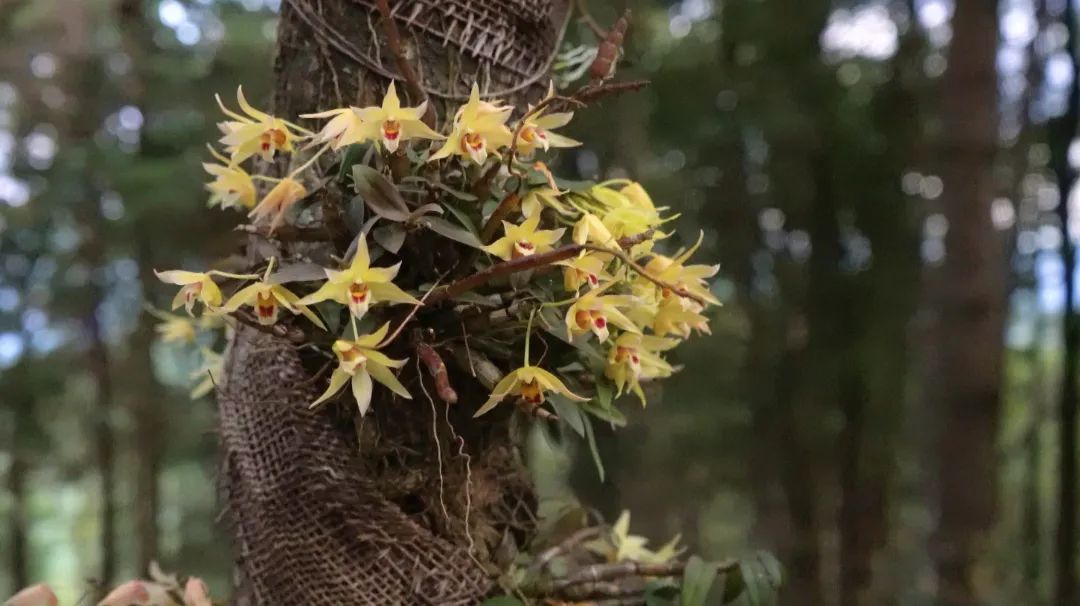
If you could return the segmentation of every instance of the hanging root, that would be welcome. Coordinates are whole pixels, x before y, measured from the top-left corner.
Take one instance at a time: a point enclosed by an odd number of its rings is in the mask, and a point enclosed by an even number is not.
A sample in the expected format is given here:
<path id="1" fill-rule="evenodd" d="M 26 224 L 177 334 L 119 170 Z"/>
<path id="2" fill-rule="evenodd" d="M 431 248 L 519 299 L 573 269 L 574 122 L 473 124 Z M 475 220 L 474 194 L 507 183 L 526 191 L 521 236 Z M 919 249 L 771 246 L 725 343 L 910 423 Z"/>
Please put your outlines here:
<path id="1" fill-rule="evenodd" d="M 458 400 L 458 395 L 449 382 L 448 372 L 445 364 L 437 352 L 428 343 L 419 342 L 415 344 L 418 360 L 424 364 L 435 385 L 437 396 L 447 404 L 455 404 Z"/>

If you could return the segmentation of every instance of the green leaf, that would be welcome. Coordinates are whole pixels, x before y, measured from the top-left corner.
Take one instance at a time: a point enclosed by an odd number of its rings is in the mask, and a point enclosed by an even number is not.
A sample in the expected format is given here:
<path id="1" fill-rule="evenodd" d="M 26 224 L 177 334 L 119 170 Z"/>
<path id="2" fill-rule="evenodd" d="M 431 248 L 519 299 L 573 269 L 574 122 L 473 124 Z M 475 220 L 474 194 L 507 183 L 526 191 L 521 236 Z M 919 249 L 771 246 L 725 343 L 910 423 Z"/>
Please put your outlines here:
<path id="1" fill-rule="evenodd" d="M 361 144 L 352 144 L 347 147 L 343 153 L 337 177 L 338 182 L 343 182 L 351 167 L 361 161 L 369 145 Z"/>
<path id="2" fill-rule="evenodd" d="M 354 188 L 362 198 L 367 208 L 385 219 L 396 222 L 404 222 L 409 218 L 410 212 L 408 208 L 396 187 L 386 177 L 376 170 L 366 165 L 355 165 L 353 168 Z"/>
<path id="3" fill-rule="evenodd" d="M 730 603 L 745 596 L 747 606 L 768 606 L 776 603 L 779 589 L 783 581 L 783 570 L 778 560 L 771 554 L 767 552 L 760 552 L 739 562 L 739 567 L 726 575 L 723 597 L 724 603 Z"/>
<path id="4" fill-rule="evenodd" d="M 684 572 L 679 606 L 704 606 L 710 590 L 717 575 L 717 569 L 715 565 L 704 561 L 696 555 L 689 557 Z"/>
<path id="5" fill-rule="evenodd" d="M 482 249 L 483 247 L 476 235 L 470 231 L 462 227 L 455 225 L 444 219 L 436 217 L 426 217 L 419 222 L 426 227 L 447 238 L 477 249 Z"/>
<path id="6" fill-rule="evenodd" d="M 372 231 L 372 236 L 375 241 L 390 253 L 397 254 L 400 250 L 404 242 L 406 234 L 405 229 L 399 224 L 390 224 Z"/>
<path id="7" fill-rule="evenodd" d="M 595 439 L 594 430 L 590 419 L 583 416 L 585 435 L 595 465 L 597 469 L 600 481 L 603 482 L 605 478 L 605 472 Z"/>
<path id="8" fill-rule="evenodd" d="M 327 278 L 325 269 L 320 265 L 313 263 L 297 263 L 293 264 L 284 265 L 270 275 L 267 281 L 272 284 L 283 284 L 295 282 L 322 281 Z"/>
<path id="9" fill-rule="evenodd" d="M 578 403 L 573 402 L 561 395 L 551 394 L 548 399 L 554 408 L 559 418 L 569 426 L 580 436 L 585 437 L 585 423 L 584 416 Z"/>

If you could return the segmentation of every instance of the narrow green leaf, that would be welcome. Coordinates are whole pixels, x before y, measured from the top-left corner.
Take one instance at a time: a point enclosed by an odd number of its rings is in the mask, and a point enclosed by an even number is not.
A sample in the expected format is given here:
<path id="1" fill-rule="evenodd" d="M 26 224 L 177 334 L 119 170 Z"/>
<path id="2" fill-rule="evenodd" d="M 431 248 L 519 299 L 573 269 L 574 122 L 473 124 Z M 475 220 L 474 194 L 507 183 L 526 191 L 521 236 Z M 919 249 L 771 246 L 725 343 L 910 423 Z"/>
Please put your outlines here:
<path id="1" fill-rule="evenodd" d="M 476 235 L 464 228 L 453 224 L 444 219 L 436 217 L 426 217 L 421 220 L 421 224 L 441 235 L 447 238 L 477 249 L 482 249 L 483 247 Z"/>
<path id="2" fill-rule="evenodd" d="M 597 469 L 600 481 L 603 482 L 605 478 L 605 473 L 602 461 L 598 449 L 595 438 L 594 431 L 591 421 L 588 417 L 582 417 L 586 437 L 594 463 Z"/>
<path id="3" fill-rule="evenodd" d="M 325 269 L 320 265 L 313 263 L 295 263 L 282 266 L 276 271 L 270 275 L 267 281 L 272 284 L 285 284 L 294 282 L 311 281 L 324 281 L 327 277 Z"/>
<path id="4" fill-rule="evenodd" d="M 682 587 L 679 606 L 704 606 L 710 590 L 717 575 L 716 565 L 703 561 L 699 556 L 690 556 L 686 564 L 682 581 Z"/>
<path id="5" fill-rule="evenodd" d="M 574 430 L 580 436 L 585 437 L 585 422 L 583 413 L 578 403 L 570 401 L 569 399 L 559 395 L 553 394 L 548 398 L 560 419 Z"/>

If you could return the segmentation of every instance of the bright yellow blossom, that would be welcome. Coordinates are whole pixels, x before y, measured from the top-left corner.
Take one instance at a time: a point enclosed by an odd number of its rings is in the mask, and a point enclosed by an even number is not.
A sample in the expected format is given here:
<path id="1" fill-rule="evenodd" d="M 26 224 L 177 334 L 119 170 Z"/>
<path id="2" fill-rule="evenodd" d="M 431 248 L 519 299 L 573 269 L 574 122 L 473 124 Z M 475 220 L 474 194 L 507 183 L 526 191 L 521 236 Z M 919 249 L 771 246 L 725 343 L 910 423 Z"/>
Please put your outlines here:
<path id="1" fill-rule="evenodd" d="M 652 320 L 652 331 L 659 336 L 664 336 L 672 334 L 685 338 L 690 336 L 692 330 L 711 335 L 708 324 L 708 319 L 700 313 L 703 309 L 701 305 L 689 299 L 675 295 L 661 296 Z"/>
<path id="2" fill-rule="evenodd" d="M 521 201 L 521 212 L 527 219 L 540 213 L 544 207 L 551 208 L 561 215 L 567 216 L 571 216 L 575 213 L 568 206 L 559 201 L 558 197 L 564 193 L 552 188 L 543 187 L 530 190 Z"/>
<path id="3" fill-rule="evenodd" d="M 570 260 L 557 262 L 557 265 L 563 266 L 564 289 L 575 293 L 584 285 L 591 289 L 599 286 L 601 280 L 608 281 L 614 279 L 605 269 L 610 259 L 610 255 L 583 250 L 578 256 Z"/>
<path id="4" fill-rule="evenodd" d="M 380 302 L 418 304 L 418 300 L 392 283 L 400 268 L 400 263 L 389 267 L 375 268 L 370 267 L 370 256 L 365 234 L 359 237 L 356 253 L 349 267 L 342 271 L 326 270 L 327 280 L 319 289 L 300 300 L 299 304 L 308 305 L 327 300 L 332 300 L 348 306 L 352 314 L 358 319 L 362 318 L 371 306 Z"/>
<path id="5" fill-rule="evenodd" d="M 183 305 L 190 316 L 197 301 L 208 307 L 216 307 L 220 305 L 222 300 L 222 293 L 218 287 L 213 281 L 209 273 L 195 272 L 179 270 L 169 270 L 160 272 L 153 270 L 159 280 L 168 284 L 180 285 L 181 287 L 173 299 L 171 308 L 174 310 Z"/>
<path id="6" fill-rule="evenodd" d="M 619 396 L 628 388 L 638 396 L 643 406 L 647 403 L 644 393 L 640 386 L 640 380 L 658 378 L 670 376 L 675 370 L 656 353 L 675 347 L 680 342 L 674 339 L 666 339 L 655 336 L 630 333 L 625 333 L 616 338 L 609 351 L 604 371 L 606 377 L 614 381 Z"/>
<path id="7" fill-rule="evenodd" d="M 610 231 L 600 218 L 593 214 L 586 212 L 581 217 L 574 225 L 572 233 L 572 240 L 577 244 L 591 243 L 605 246 L 609 246 L 615 243 L 615 239 Z"/>
<path id="8" fill-rule="evenodd" d="M 703 231 L 695 244 L 685 251 L 673 258 L 657 254 L 645 265 L 645 270 L 655 277 L 664 282 L 684 290 L 709 303 L 719 304 L 719 300 L 708 290 L 706 279 L 715 275 L 719 269 L 719 265 L 684 265 L 690 256 L 700 247 L 703 237 Z M 666 298 L 680 295 L 663 288 L 660 293 L 662 298 Z"/>
<path id="9" fill-rule="evenodd" d="M 584 293 L 568 308 L 565 318 L 568 339 L 591 331 L 602 342 L 606 341 L 610 333 L 609 323 L 629 332 L 640 332 L 639 328 L 619 310 L 636 304 L 634 297 L 626 295 L 607 295 L 601 294 L 612 284 L 610 283 L 604 287 Z"/>
<path id="10" fill-rule="evenodd" d="M 214 282 L 211 276 L 216 275 L 237 279 L 252 279 L 258 276 L 232 274 L 215 270 L 208 272 L 196 272 L 177 270 L 153 271 L 161 282 L 182 286 L 174 298 L 170 308 L 174 310 L 183 305 L 190 316 L 196 302 L 201 302 L 208 308 L 215 308 L 221 305 L 222 299 L 222 294 L 218 286 Z"/>
<path id="11" fill-rule="evenodd" d="M 206 189 L 211 193 L 208 203 L 210 207 L 219 205 L 223 208 L 238 208 L 251 209 L 256 203 L 256 191 L 254 183 L 250 175 L 243 169 L 211 149 L 215 157 L 220 160 L 223 164 L 203 163 L 204 170 L 215 179 L 205 185 Z"/>
<path id="12" fill-rule="evenodd" d="M 277 151 L 289 152 L 293 151 L 293 142 L 309 134 L 305 129 L 256 109 L 248 103 L 242 92 L 242 87 L 237 88 L 237 100 L 243 115 L 226 108 L 219 95 L 214 95 L 222 111 L 234 120 L 220 122 L 218 126 L 224 134 L 220 141 L 230 153 L 233 163 L 239 163 L 257 153 L 266 161 L 271 161 Z"/>
<path id="13" fill-rule="evenodd" d="M 363 128 L 364 124 L 361 115 L 361 108 L 351 107 L 339 108 L 311 114 L 303 114 L 299 117 L 312 119 L 319 118 L 331 118 L 313 138 L 311 144 L 329 143 L 332 149 L 337 150 L 348 145 L 365 142 L 367 138 Z"/>
<path id="14" fill-rule="evenodd" d="M 490 153 L 510 144 L 512 133 L 505 124 L 513 108 L 500 106 L 480 101 L 478 87 L 474 82 L 468 102 L 460 108 L 451 133 L 444 144 L 429 160 L 435 160 L 455 155 L 470 159 L 477 164 L 483 164 Z"/>
<path id="15" fill-rule="evenodd" d="M 537 230 L 541 216 L 536 214 L 524 221 L 520 226 L 504 221 L 503 225 L 505 235 L 484 248 L 489 253 L 505 260 L 529 256 L 551 250 L 566 230 L 562 228 L 551 230 Z"/>
<path id="16" fill-rule="evenodd" d="M 300 182 L 290 177 L 286 177 L 280 180 L 248 214 L 255 221 L 265 217 L 270 217 L 270 231 L 273 232 L 280 224 L 284 217 L 285 212 L 300 200 L 307 196 L 307 190 Z"/>
<path id="17" fill-rule="evenodd" d="M 168 343 L 172 342 L 191 343 L 195 341 L 197 331 L 194 323 L 190 318 L 160 311 L 156 309 L 148 308 L 150 314 L 162 321 L 154 327 L 162 341 Z"/>
<path id="18" fill-rule="evenodd" d="M 388 331 L 389 324 L 385 324 L 374 333 L 358 337 L 354 340 L 339 340 L 334 343 L 333 350 L 339 362 L 331 377 L 329 385 L 325 392 L 309 406 L 315 408 L 339 392 L 348 381 L 350 384 L 362 417 L 370 409 L 373 387 L 372 379 L 382 384 L 401 397 L 411 400 L 411 396 L 390 369 L 398 369 L 406 364 L 406 360 L 393 360 L 378 350 L 378 346 L 384 339 Z"/>
<path id="19" fill-rule="evenodd" d="M 552 391 L 560 394 L 572 400 L 583 402 L 589 400 L 571 392 L 560 379 L 548 371 L 539 367 L 527 364 L 507 374 L 494 388 L 488 399 L 473 416 L 477 417 L 484 414 L 493 408 L 508 396 L 518 396 L 529 404 L 537 406 L 545 401 L 545 392 Z"/>
<path id="20" fill-rule="evenodd" d="M 543 110 L 535 114 L 527 117 L 521 126 L 516 145 L 516 151 L 526 155 L 534 152 L 538 147 L 546 151 L 551 147 L 558 147 L 562 148 L 580 146 L 581 142 L 575 140 L 553 132 L 553 129 L 562 127 L 569 123 L 573 116 L 572 112 L 545 114 Z M 549 88 L 548 97 L 554 96 L 554 89 L 553 85 Z"/>
<path id="21" fill-rule="evenodd" d="M 610 562 L 630 561 L 659 564 L 667 562 L 676 557 L 682 549 L 677 547 L 681 537 L 677 535 L 669 542 L 656 551 L 651 550 L 646 547 L 648 540 L 644 537 L 629 534 L 630 512 L 624 510 L 612 528 L 608 536 L 586 543 L 584 547 L 606 558 Z"/>
<path id="22" fill-rule="evenodd" d="M 362 130 L 366 138 L 376 141 L 389 152 L 395 152 L 402 141 L 415 138 L 426 139 L 442 139 L 446 137 L 431 129 L 422 121 L 427 105 L 426 101 L 416 108 L 403 108 L 397 95 L 395 85 L 392 80 L 384 97 L 381 107 L 370 107 L 360 110 L 363 123 Z"/>
<path id="23" fill-rule="evenodd" d="M 309 308 L 299 302 L 299 297 L 280 284 L 275 284 L 268 282 L 269 276 L 274 264 L 272 257 L 265 273 L 260 281 L 243 288 L 234 294 L 222 307 L 225 312 L 234 312 L 244 305 L 252 307 L 259 323 L 263 325 L 272 325 L 276 323 L 282 307 L 294 314 L 302 314 L 319 327 L 325 329 L 324 324 Z"/>

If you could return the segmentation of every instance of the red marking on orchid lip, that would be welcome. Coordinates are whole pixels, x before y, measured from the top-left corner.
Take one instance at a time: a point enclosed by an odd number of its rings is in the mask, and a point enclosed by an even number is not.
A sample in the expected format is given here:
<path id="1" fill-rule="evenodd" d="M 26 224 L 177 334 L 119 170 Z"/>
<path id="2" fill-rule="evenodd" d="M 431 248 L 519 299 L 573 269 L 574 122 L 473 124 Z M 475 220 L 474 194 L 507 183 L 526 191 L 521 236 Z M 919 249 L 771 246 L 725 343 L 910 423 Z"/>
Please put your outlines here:
<path id="1" fill-rule="evenodd" d="M 631 356 L 631 362 L 635 365 L 639 364 L 640 360 L 638 356 L 635 354 Z"/>
<path id="2" fill-rule="evenodd" d="M 382 130 L 384 138 L 391 141 L 398 139 L 401 131 L 400 123 L 394 120 L 383 121 Z"/>
<path id="3" fill-rule="evenodd" d="M 268 318 L 273 316 L 274 311 L 275 307 L 271 305 L 257 305 L 257 312 L 260 317 Z"/>
<path id="4" fill-rule="evenodd" d="M 470 150 L 475 151 L 479 151 L 485 147 L 485 141 L 483 137 L 476 133 L 466 133 L 461 140 L 461 146 L 464 151 L 469 152 Z"/>
<path id="5" fill-rule="evenodd" d="M 598 276 L 595 274 L 588 274 L 588 280 L 590 284 L 594 286 L 598 285 Z"/>
<path id="6" fill-rule="evenodd" d="M 601 330 L 605 329 L 607 323 L 605 316 L 596 316 L 594 320 L 596 326 Z"/>

